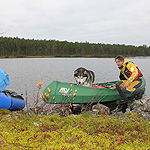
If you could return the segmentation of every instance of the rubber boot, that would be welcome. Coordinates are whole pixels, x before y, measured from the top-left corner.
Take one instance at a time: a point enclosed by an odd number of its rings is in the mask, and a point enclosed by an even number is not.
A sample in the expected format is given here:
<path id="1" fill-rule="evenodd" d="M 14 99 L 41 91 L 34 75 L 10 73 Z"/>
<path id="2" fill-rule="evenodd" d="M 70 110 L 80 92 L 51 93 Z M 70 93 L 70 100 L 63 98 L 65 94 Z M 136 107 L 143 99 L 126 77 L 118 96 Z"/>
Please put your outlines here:
<path id="1" fill-rule="evenodd" d="M 126 112 L 127 104 L 128 103 L 123 103 L 125 104 L 119 104 L 118 106 L 118 110 L 123 112 L 124 114 Z"/>
<path id="2" fill-rule="evenodd" d="M 126 112 L 127 104 L 127 97 L 122 98 L 121 100 L 117 100 L 116 102 L 117 106 L 116 108 L 117 112 L 122 111 L 124 114 Z"/>
<path id="3" fill-rule="evenodd" d="M 137 100 L 142 98 L 143 95 L 145 90 L 144 89 L 140 89 L 139 93 L 137 94 L 135 99 Z"/>

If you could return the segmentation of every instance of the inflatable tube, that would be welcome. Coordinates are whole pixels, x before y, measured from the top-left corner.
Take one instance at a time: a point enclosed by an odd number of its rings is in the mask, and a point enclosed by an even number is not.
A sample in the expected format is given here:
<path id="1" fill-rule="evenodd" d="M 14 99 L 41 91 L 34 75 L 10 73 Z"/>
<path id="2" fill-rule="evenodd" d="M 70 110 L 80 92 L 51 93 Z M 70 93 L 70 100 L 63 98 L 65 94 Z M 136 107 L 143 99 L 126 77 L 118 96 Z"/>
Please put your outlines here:
<path id="1" fill-rule="evenodd" d="M 0 109 L 4 108 L 9 110 L 14 111 L 22 110 L 25 106 L 25 102 L 23 97 L 21 97 L 23 96 L 17 93 L 17 92 L 6 90 L 7 91 L 0 92 Z"/>
<path id="2" fill-rule="evenodd" d="M 3 94 L 1 91 L 0 96 L 0 110 L 2 108 L 9 109 L 11 106 L 12 101 L 11 103 L 11 97 L 6 96 L 4 92 Z"/>
<path id="3" fill-rule="evenodd" d="M 11 99 L 12 102 L 10 107 L 9 110 L 14 111 L 18 110 L 22 110 L 25 106 L 25 101 L 23 100 L 18 99 L 14 98 Z"/>

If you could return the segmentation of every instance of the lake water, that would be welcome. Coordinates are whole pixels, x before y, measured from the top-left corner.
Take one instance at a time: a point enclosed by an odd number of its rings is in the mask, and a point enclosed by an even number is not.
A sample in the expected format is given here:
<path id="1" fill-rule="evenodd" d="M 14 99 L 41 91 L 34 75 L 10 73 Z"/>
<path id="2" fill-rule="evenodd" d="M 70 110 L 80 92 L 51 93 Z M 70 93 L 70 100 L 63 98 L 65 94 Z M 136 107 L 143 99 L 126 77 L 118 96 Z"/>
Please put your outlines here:
<path id="1" fill-rule="evenodd" d="M 101 82 L 118 80 L 119 72 L 119 70 L 114 60 L 114 58 L 14 58 L 10 58 L 8 59 L 0 59 L 0 68 L 4 69 L 8 74 L 10 79 L 10 85 L 6 87 L 9 89 L 14 90 L 18 92 L 23 94 L 25 99 L 26 93 L 25 95 L 26 88 L 27 90 L 28 96 L 28 100 L 31 104 L 33 101 L 33 96 L 36 96 L 37 88 L 37 82 L 42 80 L 43 82 L 44 88 L 54 80 L 56 80 L 56 76 L 60 82 L 61 81 L 75 83 L 73 71 L 79 67 L 84 67 L 89 70 L 92 70 L 95 74 L 95 83 Z M 128 58 L 135 63 L 139 67 L 143 74 L 146 80 L 146 87 L 145 96 L 150 96 L 150 71 L 149 67 L 150 63 L 150 57 L 130 57 L 132 58 Z M 42 94 L 42 89 L 41 92 Z"/>

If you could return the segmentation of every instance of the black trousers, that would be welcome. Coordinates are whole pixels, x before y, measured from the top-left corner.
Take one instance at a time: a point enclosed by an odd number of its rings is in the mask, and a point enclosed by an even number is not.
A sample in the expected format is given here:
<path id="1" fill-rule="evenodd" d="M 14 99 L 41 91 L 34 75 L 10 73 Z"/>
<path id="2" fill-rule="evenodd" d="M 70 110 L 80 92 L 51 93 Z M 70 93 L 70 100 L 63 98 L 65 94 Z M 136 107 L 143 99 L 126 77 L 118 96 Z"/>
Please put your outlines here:
<path id="1" fill-rule="evenodd" d="M 139 93 L 140 92 L 140 88 L 139 87 L 141 86 L 142 82 L 142 77 L 140 77 L 135 81 L 131 82 L 127 88 L 122 87 L 124 86 L 124 84 L 128 81 L 126 80 L 122 80 L 116 83 L 116 88 L 118 91 L 120 95 L 123 100 L 127 100 L 127 95 L 125 94 L 130 94 L 130 93 L 135 95 Z"/>

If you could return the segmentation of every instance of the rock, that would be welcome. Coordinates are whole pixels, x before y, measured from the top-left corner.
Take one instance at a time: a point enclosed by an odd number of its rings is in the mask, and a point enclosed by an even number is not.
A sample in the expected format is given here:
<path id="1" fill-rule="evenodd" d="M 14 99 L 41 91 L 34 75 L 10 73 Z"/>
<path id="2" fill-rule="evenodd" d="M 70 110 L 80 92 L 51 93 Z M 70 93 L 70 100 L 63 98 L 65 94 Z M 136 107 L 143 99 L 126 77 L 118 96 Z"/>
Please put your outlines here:
<path id="1" fill-rule="evenodd" d="M 121 112 L 118 112 L 113 115 L 114 116 L 118 116 L 120 118 L 128 118 L 130 117 L 126 114 Z"/>
<path id="2" fill-rule="evenodd" d="M 72 114 L 72 112 L 70 108 L 70 104 L 66 104 L 60 105 L 62 104 L 56 104 L 55 106 L 50 108 L 50 109 L 45 110 L 45 114 L 48 115 L 59 114 L 61 116 L 67 116 L 71 114 Z"/>
<path id="3" fill-rule="evenodd" d="M 131 104 L 130 107 L 130 111 L 138 113 L 142 115 L 146 120 L 150 120 L 150 97 L 145 97 L 139 100 L 133 101 L 135 102 Z"/>
<path id="4" fill-rule="evenodd" d="M 106 106 L 102 104 L 98 103 L 97 105 L 93 105 L 92 108 L 92 112 L 94 112 L 96 114 L 102 114 L 109 115 L 110 113 L 110 109 Z"/>

